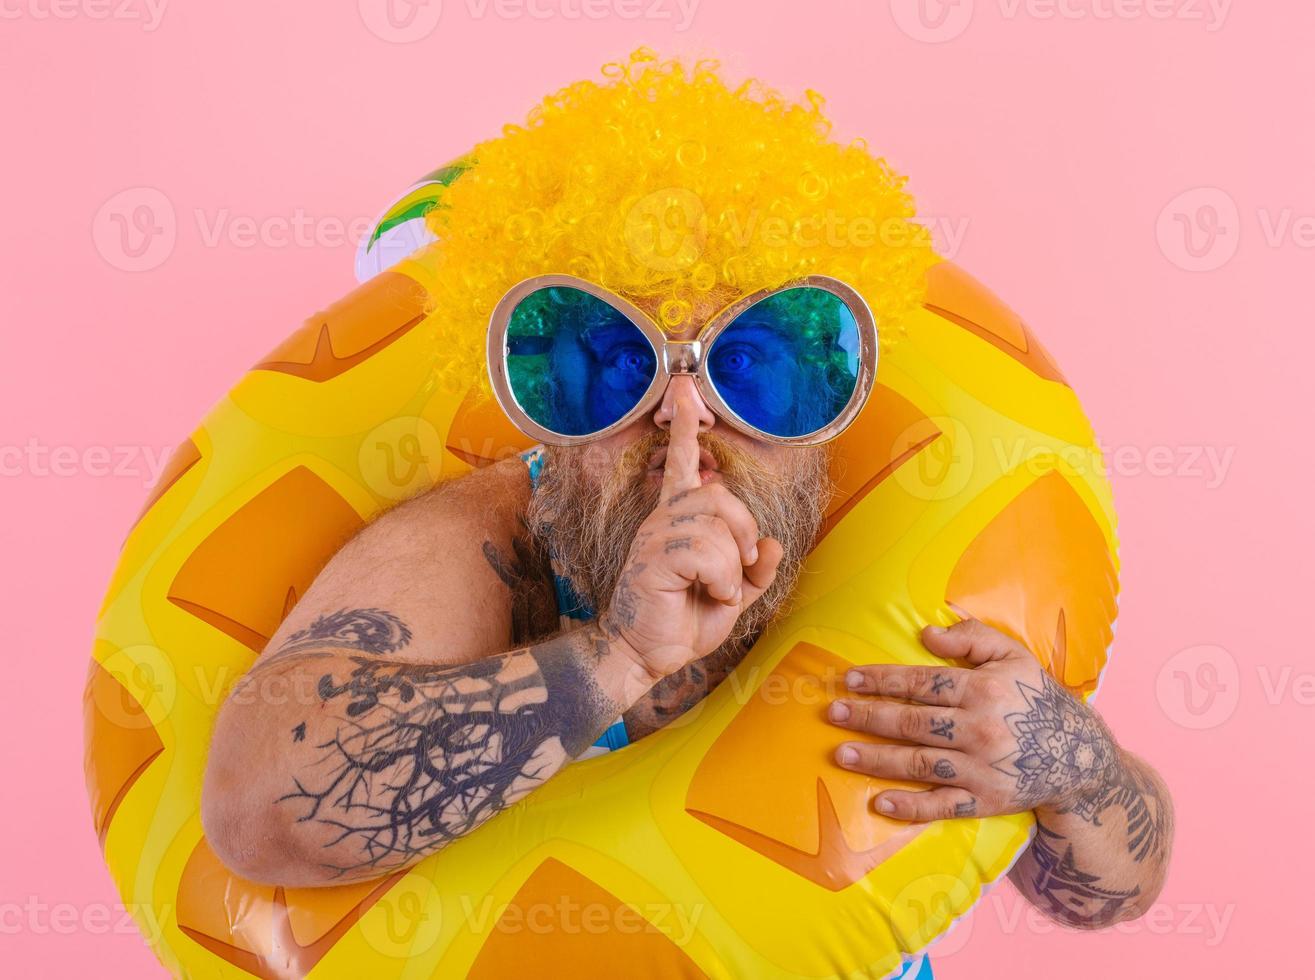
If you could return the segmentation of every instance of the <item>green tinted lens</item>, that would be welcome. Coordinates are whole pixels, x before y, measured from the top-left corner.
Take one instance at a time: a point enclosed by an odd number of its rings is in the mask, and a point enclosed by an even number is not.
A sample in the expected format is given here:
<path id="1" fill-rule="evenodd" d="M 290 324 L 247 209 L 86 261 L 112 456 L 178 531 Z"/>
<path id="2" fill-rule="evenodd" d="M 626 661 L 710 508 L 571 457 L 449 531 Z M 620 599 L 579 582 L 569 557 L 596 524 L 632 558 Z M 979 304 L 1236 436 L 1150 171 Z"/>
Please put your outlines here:
<path id="1" fill-rule="evenodd" d="M 643 332 L 611 305 L 583 290 L 568 286 L 549 286 L 531 293 L 514 308 L 508 327 L 505 352 L 509 385 L 519 407 L 538 424 L 555 433 L 572 436 L 590 435 L 616 423 L 637 405 L 656 377 L 657 353 Z"/>

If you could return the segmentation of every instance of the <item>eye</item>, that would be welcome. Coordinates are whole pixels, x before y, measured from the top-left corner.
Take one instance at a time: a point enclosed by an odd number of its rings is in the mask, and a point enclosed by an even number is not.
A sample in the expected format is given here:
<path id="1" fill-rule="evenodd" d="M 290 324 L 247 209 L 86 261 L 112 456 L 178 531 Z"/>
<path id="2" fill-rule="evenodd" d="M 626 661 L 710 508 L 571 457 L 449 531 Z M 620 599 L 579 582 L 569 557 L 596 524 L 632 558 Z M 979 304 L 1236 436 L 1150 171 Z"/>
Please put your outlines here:
<path id="1" fill-rule="evenodd" d="M 751 369 L 758 361 L 755 351 L 744 345 L 733 344 L 717 351 L 716 360 L 718 369 L 727 372 L 742 372 Z"/>
<path id="2" fill-rule="evenodd" d="M 607 358 L 608 367 L 625 372 L 638 373 L 646 371 L 651 357 L 651 353 L 638 345 L 626 345 L 610 352 Z"/>

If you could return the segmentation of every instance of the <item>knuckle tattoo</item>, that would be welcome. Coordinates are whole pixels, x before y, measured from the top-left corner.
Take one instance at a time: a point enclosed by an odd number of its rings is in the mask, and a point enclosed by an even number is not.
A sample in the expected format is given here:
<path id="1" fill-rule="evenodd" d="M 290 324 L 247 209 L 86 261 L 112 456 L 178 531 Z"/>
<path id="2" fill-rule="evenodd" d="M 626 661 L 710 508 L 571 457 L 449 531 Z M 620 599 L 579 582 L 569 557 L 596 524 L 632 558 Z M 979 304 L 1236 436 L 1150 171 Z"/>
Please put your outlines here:
<path id="1" fill-rule="evenodd" d="M 931 723 L 930 728 L 930 734 L 943 738 L 948 741 L 953 741 L 954 737 L 955 721 L 948 718 L 934 718 Z"/>
<path id="2" fill-rule="evenodd" d="M 954 803 L 948 816 L 952 818 L 958 818 L 976 816 L 978 811 L 978 803 L 975 797 L 969 797 L 968 799 Z"/>

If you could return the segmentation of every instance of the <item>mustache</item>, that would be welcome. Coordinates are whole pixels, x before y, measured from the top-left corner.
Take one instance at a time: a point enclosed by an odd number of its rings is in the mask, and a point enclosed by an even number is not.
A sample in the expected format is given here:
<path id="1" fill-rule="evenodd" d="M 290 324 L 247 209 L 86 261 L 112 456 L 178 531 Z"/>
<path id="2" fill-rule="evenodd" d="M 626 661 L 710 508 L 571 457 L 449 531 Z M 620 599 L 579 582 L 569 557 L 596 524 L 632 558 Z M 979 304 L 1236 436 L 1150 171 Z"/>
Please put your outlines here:
<path id="1" fill-rule="evenodd" d="M 711 455 L 728 486 L 741 479 L 752 477 L 758 481 L 770 481 L 772 474 L 750 453 L 713 432 L 700 432 L 697 437 L 699 447 Z M 628 473 L 647 474 L 648 462 L 657 451 L 669 449 L 670 439 L 668 431 L 659 429 L 641 437 L 623 451 L 614 468 L 613 476 L 617 479 L 624 479 Z"/>

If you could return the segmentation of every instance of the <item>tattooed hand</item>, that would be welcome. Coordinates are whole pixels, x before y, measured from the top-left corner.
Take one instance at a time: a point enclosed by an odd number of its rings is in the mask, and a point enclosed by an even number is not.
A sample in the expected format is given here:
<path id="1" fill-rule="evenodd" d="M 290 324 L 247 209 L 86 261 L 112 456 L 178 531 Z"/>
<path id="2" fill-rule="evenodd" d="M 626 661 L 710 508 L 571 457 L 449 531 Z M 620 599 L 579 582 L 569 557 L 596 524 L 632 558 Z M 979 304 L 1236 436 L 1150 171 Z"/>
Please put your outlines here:
<path id="1" fill-rule="evenodd" d="M 853 668 L 845 679 L 851 691 L 905 700 L 897 701 L 860 697 L 839 699 L 830 706 L 830 720 L 839 726 L 913 744 L 842 743 L 836 759 L 844 767 L 877 776 L 937 784 L 941 787 L 927 792 L 885 792 L 874 801 L 878 812 L 901 819 L 923 820 L 1016 813 L 1043 807 L 1067 808 L 1110 780 L 1119 763 L 1117 746 L 1099 717 L 1052 679 L 1022 645 L 978 621 L 969 618 L 947 629 L 928 627 L 922 636 L 925 646 L 939 656 L 964 662 L 970 668 L 875 665 Z"/>
<path id="2" fill-rule="evenodd" d="M 718 648 L 727 637 L 740 616 L 773 583 L 783 552 L 778 540 L 758 537 L 758 524 L 745 504 L 720 482 L 702 483 L 699 471 L 698 414 L 688 394 L 677 395 L 677 408 L 672 419 L 662 486 L 657 506 L 637 531 L 608 608 L 597 619 L 612 640 L 627 644 L 640 664 L 657 680 Z"/>
<path id="3" fill-rule="evenodd" d="M 1148 765 L 1120 748 L 1096 713 L 1057 683 L 1020 644 L 977 620 L 967 619 L 947 629 L 928 627 L 923 633 L 924 646 L 942 658 L 961 661 L 966 667 L 864 666 L 849 671 L 846 683 L 858 696 L 839 699 L 830 706 L 830 720 L 839 727 L 898 740 L 898 744 L 843 742 L 835 757 L 843 767 L 880 777 L 931 783 L 934 788 L 921 792 L 885 791 L 873 800 L 877 812 L 896 819 L 922 821 L 1034 811 L 1038 834 L 1009 874 L 1023 896 L 1055 920 L 1076 928 L 1098 928 L 1143 914 L 1160 891 L 1166 876 L 1172 836 L 1172 807 L 1164 785 Z"/>

